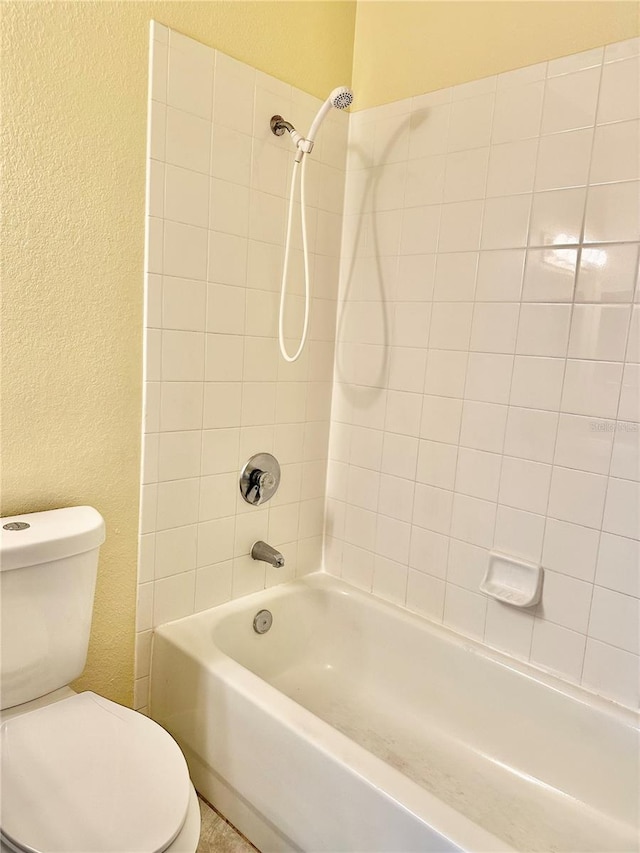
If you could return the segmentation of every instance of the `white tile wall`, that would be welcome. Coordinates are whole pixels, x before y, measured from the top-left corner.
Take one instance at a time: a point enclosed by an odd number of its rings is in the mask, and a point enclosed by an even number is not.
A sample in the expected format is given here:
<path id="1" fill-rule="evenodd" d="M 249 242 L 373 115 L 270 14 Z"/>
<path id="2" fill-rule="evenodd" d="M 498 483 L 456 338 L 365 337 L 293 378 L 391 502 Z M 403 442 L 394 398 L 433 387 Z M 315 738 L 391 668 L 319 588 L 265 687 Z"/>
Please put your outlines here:
<path id="1" fill-rule="evenodd" d="M 640 550 L 640 314 L 637 282 L 640 233 L 638 39 L 351 115 L 345 189 L 346 116 L 334 112 L 309 165 L 314 287 L 311 343 L 299 364 L 288 367 L 277 356 L 276 324 L 290 150 L 268 132 L 268 118 L 277 111 L 306 127 L 320 104 L 310 96 L 156 24 L 151 37 L 144 435 L 135 706 L 145 706 L 152 626 L 319 567 L 324 507 L 325 567 L 356 585 L 625 704 L 637 705 Z M 532 612 L 516 612 L 484 597 L 477 589 L 491 548 L 544 563 L 543 602 Z M 281 490 L 270 506 L 256 511 L 237 501 L 237 473 L 244 459 L 257 450 L 273 450 L 284 466 Z M 292 571 L 275 575 L 247 557 L 251 541 L 262 536 L 282 550 Z M 301 317 L 301 289 L 293 285 L 291 329 Z M 329 427 L 331 460 L 324 488 Z M 300 271 L 299 239 L 292 263 Z M 337 273 L 341 288 L 336 330 Z"/>
<path id="2" fill-rule="evenodd" d="M 317 99 L 156 23 L 151 34 L 146 273 L 144 445 L 136 657 L 136 708 L 146 706 L 152 628 L 158 625 L 321 567 L 321 553 L 348 117 L 334 110 L 325 122 L 309 166 L 310 234 L 313 299 L 310 338 L 303 356 L 294 366 L 283 363 L 277 351 L 277 317 L 285 222 L 285 205 L 294 153 L 288 139 L 273 137 L 268 125 L 272 114 L 282 114 L 305 129 L 321 104 Z M 249 455 L 262 451 L 274 452 L 282 464 L 282 484 L 276 497 L 262 509 L 251 508 L 239 498 L 238 473 Z M 301 243 L 296 236 L 288 327 L 297 336 L 301 305 Z M 285 554 L 286 568 L 276 571 L 247 557 L 252 543 L 261 537 Z"/>
<path id="3" fill-rule="evenodd" d="M 639 426 L 640 411 L 638 253 L 640 237 L 639 40 L 634 40 L 358 113 L 351 116 L 326 519 L 325 567 L 356 585 L 628 705 L 638 704 L 640 539 Z M 478 589 L 491 548 L 541 562 L 546 567 L 542 603 L 533 611 L 517 612 L 483 596 Z"/>

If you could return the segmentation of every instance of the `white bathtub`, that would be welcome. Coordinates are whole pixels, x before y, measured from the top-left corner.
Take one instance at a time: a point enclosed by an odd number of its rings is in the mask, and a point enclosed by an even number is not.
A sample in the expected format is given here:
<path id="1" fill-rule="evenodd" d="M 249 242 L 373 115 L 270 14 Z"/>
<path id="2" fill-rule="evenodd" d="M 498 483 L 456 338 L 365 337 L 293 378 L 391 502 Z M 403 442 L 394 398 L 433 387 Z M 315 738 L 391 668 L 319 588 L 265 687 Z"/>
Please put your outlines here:
<path id="1" fill-rule="evenodd" d="M 457 636 L 321 573 L 226 604 L 157 629 L 154 640 L 151 682 L 151 715 L 172 733 L 185 752 L 196 787 L 261 850 L 345 851 L 546 851 L 630 851 L 638 849 L 639 730 L 638 716 Z M 253 615 L 264 607 L 273 613 L 272 630 L 260 636 L 253 630 Z"/>

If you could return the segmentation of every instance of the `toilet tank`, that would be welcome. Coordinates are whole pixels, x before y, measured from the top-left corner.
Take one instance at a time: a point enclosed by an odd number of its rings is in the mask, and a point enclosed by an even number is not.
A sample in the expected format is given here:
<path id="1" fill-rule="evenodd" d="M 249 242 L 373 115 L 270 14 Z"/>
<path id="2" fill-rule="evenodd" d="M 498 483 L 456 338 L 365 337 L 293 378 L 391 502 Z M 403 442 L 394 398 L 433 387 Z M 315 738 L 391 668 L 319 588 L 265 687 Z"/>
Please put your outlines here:
<path id="1" fill-rule="evenodd" d="M 12 707 L 40 697 L 68 684 L 82 673 L 86 660 L 91 623 L 99 550 L 105 538 L 105 525 L 101 516 L 93 507 L 81 506 L 16 516 L 0 519 L 0 709 Z"/>

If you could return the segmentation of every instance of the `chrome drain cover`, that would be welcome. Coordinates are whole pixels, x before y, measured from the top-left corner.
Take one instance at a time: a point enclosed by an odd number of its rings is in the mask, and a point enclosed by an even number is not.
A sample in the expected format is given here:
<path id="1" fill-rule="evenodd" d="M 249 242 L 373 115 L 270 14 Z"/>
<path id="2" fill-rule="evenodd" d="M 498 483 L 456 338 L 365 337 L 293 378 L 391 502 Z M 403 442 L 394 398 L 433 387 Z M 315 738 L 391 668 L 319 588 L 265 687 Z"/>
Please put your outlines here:
<path id="1" fill-rule="evenodd" d="M 253 621 L 253 627 L 255 632 L 259 634 L 264 634 L 271 628 L 273 620 L 272 614 L 269 610 L 263 609 L 256 614 Z"/>

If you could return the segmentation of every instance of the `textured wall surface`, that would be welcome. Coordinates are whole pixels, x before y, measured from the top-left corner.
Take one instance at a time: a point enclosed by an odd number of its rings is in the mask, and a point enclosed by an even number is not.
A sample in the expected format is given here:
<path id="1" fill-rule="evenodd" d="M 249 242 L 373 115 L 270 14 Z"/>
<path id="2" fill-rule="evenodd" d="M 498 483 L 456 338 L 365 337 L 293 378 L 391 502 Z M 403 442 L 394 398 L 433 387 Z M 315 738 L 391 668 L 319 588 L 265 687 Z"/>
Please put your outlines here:
<path id="1" fill-rule="evenodd" d="M 359 0 L 357 14 L 353 82 L 357 96 L 355 109 L 363 109 L 563 56 L 635 36 L 640 32 L 640 5 L 636 2 L 490 2 L 404 2 L 400 0 Z"/>
<path id="2" fill-rule="evenodd" d="M 9 514 L 84 502 L 96 506 L 106 518 L 108 537 L 102 552 L 88 665 L 80 685 L 122 702 L 132 701 L 140 446 L 145 159 L 149 19 L 156 18 L 317 95 L 351 79 L 354 3 L 139 3 L 3 3 L 2 24 L 3 190 L 5 221 L 2 238 L 2 278 L 4 287 L 2 405 L 2 513 Z"/>

